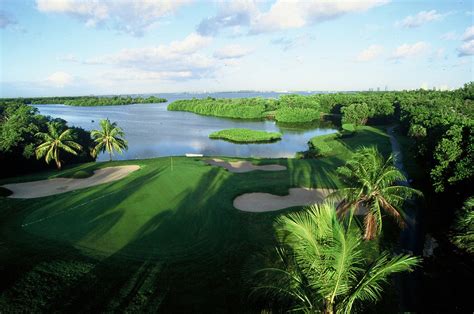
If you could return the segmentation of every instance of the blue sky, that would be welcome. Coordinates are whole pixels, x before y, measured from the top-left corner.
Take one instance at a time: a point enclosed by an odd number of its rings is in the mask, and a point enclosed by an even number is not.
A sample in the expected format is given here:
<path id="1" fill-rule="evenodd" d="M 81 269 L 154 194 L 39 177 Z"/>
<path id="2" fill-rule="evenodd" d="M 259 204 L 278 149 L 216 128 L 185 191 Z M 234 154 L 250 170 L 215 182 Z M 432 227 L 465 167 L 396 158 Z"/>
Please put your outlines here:
<path id="1" fill-rule="evenodd" d="M 366 90 L 379 87 L 383 89 L 456 88 L 473 79 L 474 31 L 474 1 L 423 1 L 355 0 L 273 1 L 218 1 L 166 0 L 160 1 L 138 0 L 93 1 L 81 0 L 0 0 L 0 28 L 1 58 L 0 97 L 107 94 L 257 90 L 295 91 L 312 90 Z"/>

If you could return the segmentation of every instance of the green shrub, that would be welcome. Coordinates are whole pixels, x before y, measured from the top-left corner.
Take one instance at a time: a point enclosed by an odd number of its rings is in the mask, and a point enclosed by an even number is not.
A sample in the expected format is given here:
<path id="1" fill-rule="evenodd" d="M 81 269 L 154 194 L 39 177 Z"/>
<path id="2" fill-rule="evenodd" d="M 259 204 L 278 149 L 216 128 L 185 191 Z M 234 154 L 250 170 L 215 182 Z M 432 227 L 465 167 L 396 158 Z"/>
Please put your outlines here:
<path id="1" fill-rule="evenodd" d="M 368 105 L 364 103 L 358 103 L 356 104 L 352 104 L 348 106 L 343 107 L 341 110 L 342 114 L 343 112 L 342 121 L 343 124 L 352 124 L 355 126 L 361 125 L 365 125 L 370 115 L 370 111 Z"/>
<path id="2" fill-rule="evenodd" d="M 91 177 L 94 174 L 93 171 L 89 170 L 78 170 L 77 172 L 64 174 L 62 177 L 69 178 L 79 179 Z"/>
<path id="3" fill-rule="evenodd" d="M 279 122 L 290 123 L 300 123 L 311 122 L 320 119 L 320 112 L 316 110 L 312 109 L 302 108 L 296 108 L 285 107 L 277 110 L 275 116 L 275 120 Z"/>
<path id="4" fill-rule="evenodd" d="M 281 139 L 282 134 L 277 132 L 272 132 L 260 131 L 248 129 L 238 128 L 228 129 L 215 132 L 210 134 L 208 138 L 215 139 L 221 139 L 233 142 L 240 143 L 246 143 L 269 142 L 275 141 Z"/>
<path id="5" fill-rule="evenodd" d="M 6 197 L 12 195 L 13 193 L 12 191 L 6 188 L 2 187 L 0 187 L 0 197 Z"/>

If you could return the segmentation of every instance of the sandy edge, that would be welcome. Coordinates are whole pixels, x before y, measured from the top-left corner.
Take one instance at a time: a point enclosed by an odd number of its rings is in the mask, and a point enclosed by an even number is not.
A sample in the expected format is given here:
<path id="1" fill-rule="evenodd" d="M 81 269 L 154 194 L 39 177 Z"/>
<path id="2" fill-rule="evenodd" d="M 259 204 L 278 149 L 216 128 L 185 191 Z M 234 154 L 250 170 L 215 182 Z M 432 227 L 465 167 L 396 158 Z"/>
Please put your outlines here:
<path id="1" fill-rule="evenodd" d="M 205 160 L 206 163 L 213 166 L 217 166 L 222 167 L 226 169 L 231 172 L 237 173 L 241 173 L 259 170 L 266 171 L 282 171 L 288 169 L 284 166 L 275 164 L 267 165 L 255 165 L 248 161 L 226 161 L 219 159 L 214 158 Z"/>
<path id="2" fill-rule="evenodd" d="M 122 179 L 132 172 L 133 172 L 141 168 L 137 165 L 128 165 L 124 166 L 108 167 L 95 170 L 93 175 L 90 177 L 81 179 L 69 178 L 56 178 L 44 180 L 9 184 L 4 185 L 2 186 L 12 191 L 14 193 L 8 197 L 11 198 L 35 198 L 59 194 L 75 190 L 89 187 Z"/>
<path id="3" fill-rule="evenodd" d="M 289 195 L 282 196 L 266 193 L 256 192 L 243 194 L 235 198 L 233 203 L 234 207 L 240 210 L 250 212 L 263 212 L 274 211 L 297 206 L 305 206 L 323 202 L 324 200 L 334 190 L 328 189 L 293 188 L 289 188 Z"/>

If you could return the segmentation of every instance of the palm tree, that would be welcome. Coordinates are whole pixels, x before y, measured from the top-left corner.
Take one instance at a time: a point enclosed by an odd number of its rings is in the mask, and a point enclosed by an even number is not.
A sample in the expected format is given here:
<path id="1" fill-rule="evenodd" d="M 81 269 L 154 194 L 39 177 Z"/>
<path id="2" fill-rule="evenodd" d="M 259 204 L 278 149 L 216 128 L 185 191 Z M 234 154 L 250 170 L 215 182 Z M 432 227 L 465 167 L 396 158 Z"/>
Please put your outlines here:
<path id="1" fill-rule="evenodd" d="M 111 123 L 109 119 L 104 119 L 100 121 L 101 130 L 92 130 L 91 135 L 94 140 L 96 144 L 93 150 L 93 155 L 97 156 L 98 153 L 107 151 L 109 155 L 109 160 L 112 161 L 113 152 L 116 151 L 120 153 L 129 148 L 126 140 L 122 138 L 124 135 L 124 133 L 120 127 L 118 127 L 116 123 Z"/>
<path id="2" fill-rule="evenodd" d="M 263 281 L 255 288 L 254 293 L 263 292 L 265 296 L 287 301 L 291 301 L 290 306 L 292 311 L 308 312 L 341 313 L 350 313 L 355 304 L 368 301 L 374 303 L 380 299 L 383 291 L 383 285 L 389 281 L 390 275 L 400 272 L 411 271 L 419 263 L 419 258 L 406 255 L 398 255 L 393 257 L 387 252 L 380 253 L 370 261 L 366 257 L 362 245 L 361 234 L 356 224 L 349 228 L 345 222 L 338 219 L 334 204 L 326 202 L 319 205 L 313 205 L 308 211 L 293 213 L 278 219 L 279 238 L 280 246 L 277 250 L 281 260 L 281 267 L 267 268 L 258 271 L 256 275 Z"/>
<path id="3" fill-rule="evenodd" d="M 454 224 L 454 233 L 451 237 L 454 244 L 460 248 L 465 250 L 471 254 L 474 254 L 474 197 L 471 197 L 466 200 L 462 209 L 456 214 L 456 218 Z"/>
<path id="4" fill-rule="evenodd" d="M 337 208 L 339 215 L 345 215 L 350 209 L 350 217 L 352 217 L 354 211 L 358 209 L 365 211 L 364 225 L 365 225 L 364 239 L 369 240 L 373 239 L 382 231 L 382 209 L 395 219 L 402 229 L 406 225 L 403 212 L 400 207 L 404 201 L 415 195 L 422 195 L 420 191 L 414 189 L 404 185 L 396 185 L 397 182 L 406 182 L 406 178 L 393 164 L 393 155 L 386 159 L 380 154 L 376 148 L 372 147 L 367 148 L 363 147 L 355 152 L 354 156 L 343 166 L 336 170 L 347 187 L 338 190 L 331 195 L 334 199 L 341 200 Z"/>
<path id="5" fill-rule="evenodd" d="M 43 141 L 35 150 L 37 159 L 45 157 L 46 164 L 49 164 L 51 160 L 54 160 L 59 171 L 61 169 L 62 165 L 60 157 L 60 152 L 63 151 L 76 155 L 78 151 L 82 150 L 82 146 L 74 141 L 75 140 L 73 130 L 71 129 L 67 129 L 61 132 L 61 125 L 55 122 L 47 123 L 48 133 L 40 132 L 35 135 Z"/>

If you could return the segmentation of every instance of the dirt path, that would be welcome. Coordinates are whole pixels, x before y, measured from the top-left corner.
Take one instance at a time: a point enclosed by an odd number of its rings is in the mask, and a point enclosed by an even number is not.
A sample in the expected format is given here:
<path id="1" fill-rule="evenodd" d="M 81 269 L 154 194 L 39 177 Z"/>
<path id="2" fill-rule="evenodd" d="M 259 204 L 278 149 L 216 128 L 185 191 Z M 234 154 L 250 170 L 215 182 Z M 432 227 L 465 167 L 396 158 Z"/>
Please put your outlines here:
<path id="1" fill-rule="evenodd" d="M 96 170 L 92 176 L 84 179 L 64 178 L 57 178 L 45 180 L 19 183 L 7 184 L 2 186 L 10 190 L 14 193 L 8 197 L 13 198 L 34 198 L 48 196 L 67 192 L 93 186 L 118 180 L 123 178 L 132 172 L 141 168 L 137 165 L 128 165 L 126 166 L 109 167 Z"/>
<path id="2" fill-rule="evenodd" d="M 268 171 L 282 171 L 288 169 L 284 166 L 275 164 L 269 165 L 254 165 L 248 161 L 230 161 L 230 162 L 219 159 L 208 159 L 204 161 L 209 165 L 222 167 L 226 169 L 231 172 L 237 173 L 241 173 L 253 171 L 257 170 Z"/>

